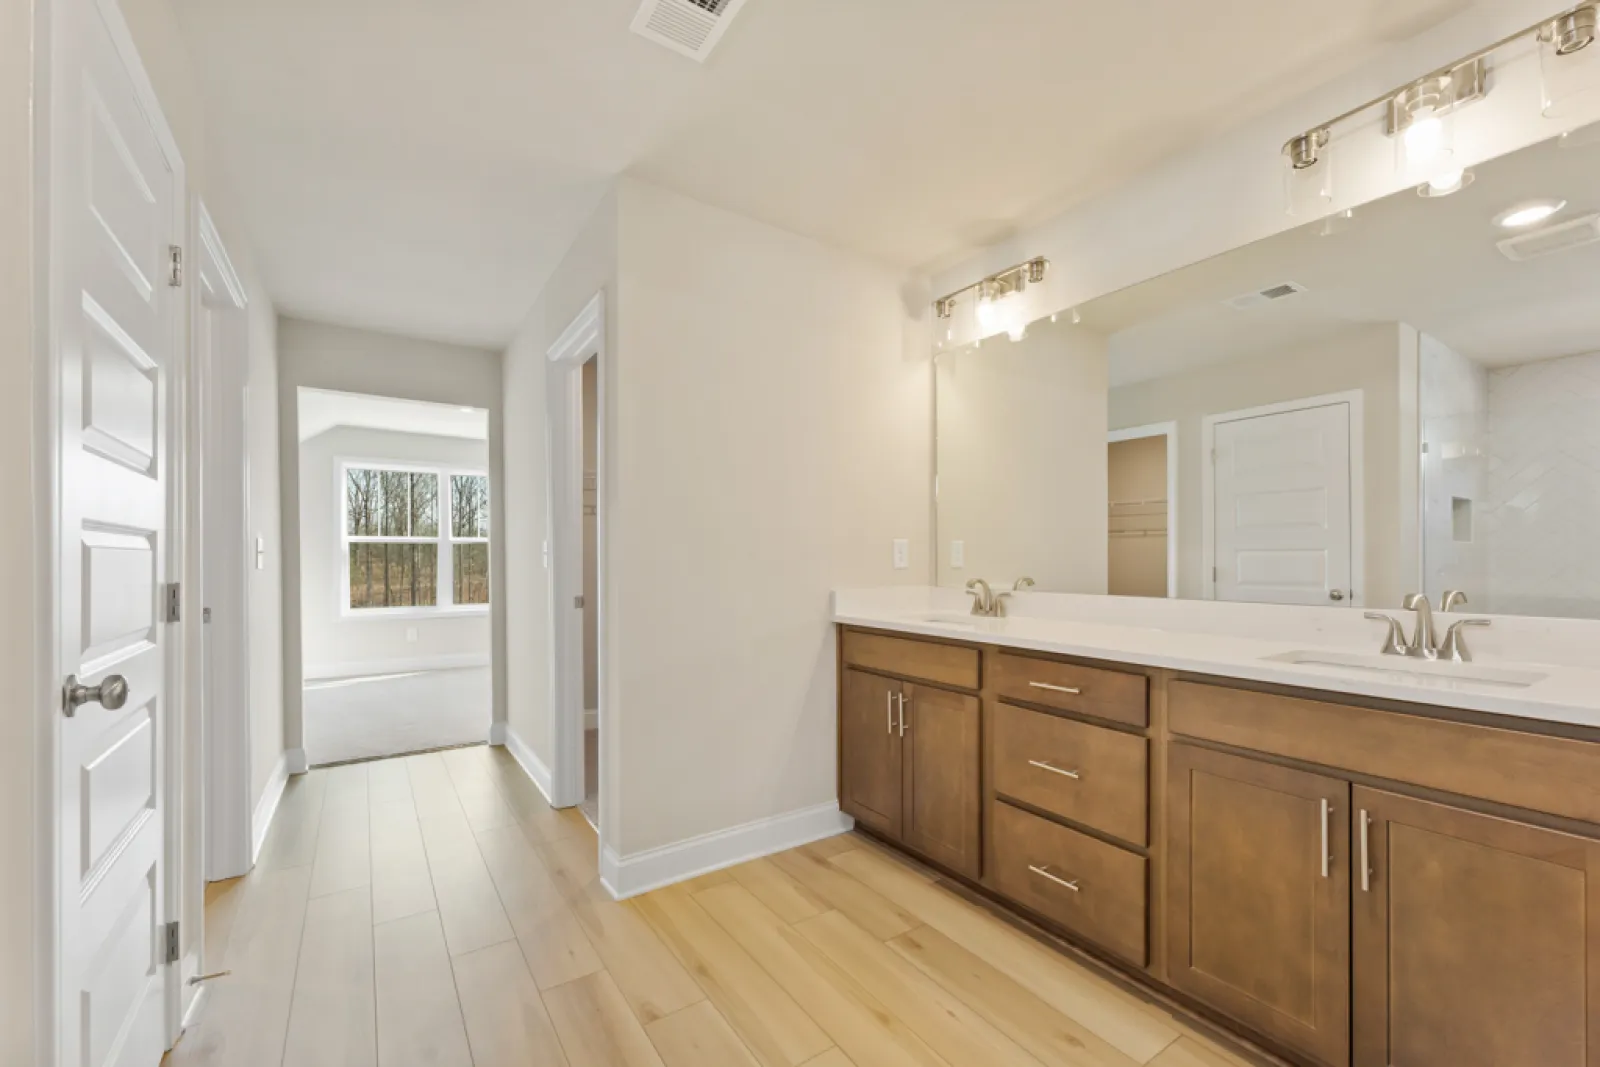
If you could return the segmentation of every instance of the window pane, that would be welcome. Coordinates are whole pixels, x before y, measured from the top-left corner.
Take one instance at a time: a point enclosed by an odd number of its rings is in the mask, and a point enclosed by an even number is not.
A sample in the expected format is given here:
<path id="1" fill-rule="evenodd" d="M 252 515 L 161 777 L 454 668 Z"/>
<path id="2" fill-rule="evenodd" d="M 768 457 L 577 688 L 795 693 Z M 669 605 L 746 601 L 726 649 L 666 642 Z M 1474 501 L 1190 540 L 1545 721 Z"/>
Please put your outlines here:
<path id="1" fill-rule="evenodd" d="M 458 538 L 487 538 L 489 534 L 489 501 L 487 476 L 478 475 L 451 475 L 452 517 L 452 536 Z"/>
<path id="2" fill-rule="evenodd" d="M 392 471 L 378 471 L 377 476 L 382 487 L 381 507 L 379 513 L 379 535 L 404 537 L 409 535 L 410 499 L 410 477 L 406 472 Z"/>
<path id="3" fill-rule="evenodd" d="M 350 581 L 350 604 L 353 609 L 420 606 L 424 607 L 437 605 L 437 546 L 428 544 L 368 542 L 349 545 Z"/>
<path id="4" fill-rule="evenodd" d="M 456 604 L 489 604 L 488 565 L 488 545 L 483 543 L 453 545 L 453 578 L 454 600 Z"/>
<path id="5" fill-rule="evenodd" d="M 410 500 L 411 536 L 422 537 L 438 537 L 438 475 L 430 473 L 412 473 L 410 477 Z"/>
<path id="6" fill-rule="evenodd" d="M 373 536 L 379 533 L 378 515 L 381 510 L 381 485 L 376 471 L 360 469 L 350 469 L 346 471 L 347 533 L 358 536 Z"/>

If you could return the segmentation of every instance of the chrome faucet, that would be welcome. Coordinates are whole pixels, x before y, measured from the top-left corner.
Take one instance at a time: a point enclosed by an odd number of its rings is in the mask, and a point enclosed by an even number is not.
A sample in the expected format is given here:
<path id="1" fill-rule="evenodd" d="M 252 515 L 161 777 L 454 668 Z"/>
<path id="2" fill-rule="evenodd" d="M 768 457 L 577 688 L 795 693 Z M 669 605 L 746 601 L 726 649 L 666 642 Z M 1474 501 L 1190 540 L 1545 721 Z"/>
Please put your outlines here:
<path id="1" fill-rule="evenodd" d="M 997 614 L 997 607 L 993 591 L 987 581 L 981 578 L 973 578 L 966 583 L 966 589 L 974 598 L 971 610 L 972 615 L 992 617 Z"/>

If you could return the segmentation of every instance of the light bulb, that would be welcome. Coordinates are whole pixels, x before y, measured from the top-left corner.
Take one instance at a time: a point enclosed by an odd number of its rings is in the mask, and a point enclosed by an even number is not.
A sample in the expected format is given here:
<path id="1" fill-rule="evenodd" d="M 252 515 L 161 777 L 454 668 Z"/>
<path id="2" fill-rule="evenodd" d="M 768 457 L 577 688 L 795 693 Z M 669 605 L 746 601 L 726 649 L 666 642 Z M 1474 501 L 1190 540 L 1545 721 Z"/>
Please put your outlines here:
<path id="1" fill-rule="evenodd" d="M 1405 131 L 1404 136 L 1407 159 L 1414 166 L 1426 166 L 1435 161 L 1446 151 L 1443 121 L 1432 108 L 1423 108 L 1417 112 L 1413 122 Z"/>
<path id="2" fill-rule="evenodd" d="M 1008 338 L 1014 343 L 1020 342 L 1026 338 L 1027 330 L 1026 324 L 1012 328 L 1008 332 Z"/>

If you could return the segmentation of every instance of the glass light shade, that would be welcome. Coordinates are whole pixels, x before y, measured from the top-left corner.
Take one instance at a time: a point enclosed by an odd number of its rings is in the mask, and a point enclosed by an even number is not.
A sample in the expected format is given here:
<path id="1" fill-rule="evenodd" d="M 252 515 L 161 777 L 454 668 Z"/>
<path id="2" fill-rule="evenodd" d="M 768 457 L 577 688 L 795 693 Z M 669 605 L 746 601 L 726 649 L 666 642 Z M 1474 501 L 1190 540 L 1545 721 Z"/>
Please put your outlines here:
<path id="1" fill-rule="evenodd" d="M 1452 115 L 1439 113 L 1434 107 L 1420 106 L 1413 110 L 1411 123 L 1396 137 L 1398 170 L 1407 179 L 1425 182 L 1461 171 L 1455 159 L 1454 119 Z"/>
<path id="2" fill-rule="evenodd" d="M 1560 118 L 1600 108 L 1600 44 L 1592 43 L 1581 45 L 1586 35 L 1563 37 L 1560 33 L 1547 31 L 1540 35 L 1539 47 L 1542 87 L 1542 110 L 1545 117 Z M 1572 48 L 1577 47 L 1563 54 L 1562 47 Z"/>
<path id="3" fill-rule="evenodd" d="M 1028 324 L 1025 315 L 1024 303 L 1020 293 L 1013 292 L 1000 297 L 980 299 L 976 307 L 977 331 L 980 340 L 1003 332 L 1014 342 L 1024 340 Z"/>
<path id="4" fill-rule="evenodd" d="M 1289 215 L 1299 217 L 1316 217 L 1324 214 L 1332 202 L 1334 194 L 1333 160 L 1331 155 L 1325 147 L 1316 163 L 1298 169 L 1288 155 L 1283 156 L 1286 210 Z"/>

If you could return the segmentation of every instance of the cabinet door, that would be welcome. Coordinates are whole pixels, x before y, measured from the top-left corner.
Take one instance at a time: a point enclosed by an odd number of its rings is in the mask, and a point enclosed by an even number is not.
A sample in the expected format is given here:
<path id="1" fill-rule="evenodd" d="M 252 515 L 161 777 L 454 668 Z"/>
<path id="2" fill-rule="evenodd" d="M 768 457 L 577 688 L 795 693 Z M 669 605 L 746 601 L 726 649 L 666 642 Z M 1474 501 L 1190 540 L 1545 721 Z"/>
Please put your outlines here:
<path id="1" fill-rule="evenodd" d="M 1355 1064 L 1363 1067 L 1600 1067 L 1600 843 L 1508 820 L 1359 787 L 1353 796 L 1358 843 L 1365 829 L 1367 880 L 1358 877 L 1354 908 Z"/>
<path id="2" fill-rule="evenodd" d="M 902 832 L 903 774 L 903 747 L 899 731 L 901 683 L 874 674 L 846 669 L 841 714 L 841 808 L 868 827 L 898 839 Z"/>
<path id="3" fill-rule="evenodd" d="M 980 842 L 981 787 L 980 782 L 980 704 L 978 698 L 907 683 L 904 688 L 906 703 L 904 802 L 904 843 L 952 870 L 976 879 L 981 873 Z"/>
<path id="4" fill-rule="evenodd" d="M 1348 783 L 1255 760 L 1174 743 L 1170 748 L 1168 806 L 1168 977 L 1171 984 L 1281 1044 L 1334 1067 L 1350 1063 L 1350 892 Z"/>

